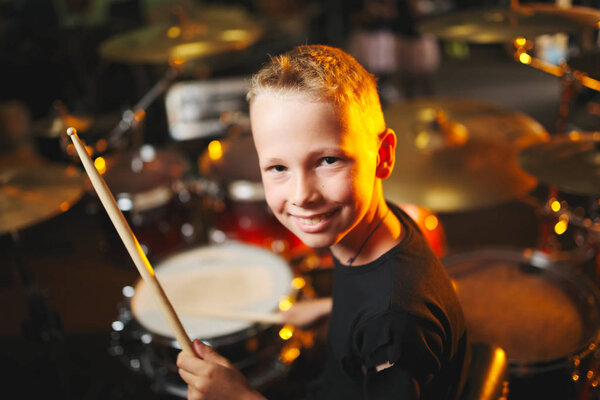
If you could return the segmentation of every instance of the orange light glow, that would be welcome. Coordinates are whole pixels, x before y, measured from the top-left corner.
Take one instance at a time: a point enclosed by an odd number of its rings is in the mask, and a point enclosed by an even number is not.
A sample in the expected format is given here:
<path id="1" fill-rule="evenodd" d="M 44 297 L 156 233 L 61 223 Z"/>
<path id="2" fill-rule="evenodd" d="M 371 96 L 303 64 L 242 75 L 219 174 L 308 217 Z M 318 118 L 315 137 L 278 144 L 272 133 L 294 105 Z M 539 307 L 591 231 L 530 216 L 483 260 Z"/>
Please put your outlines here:
<path id="1" fill-rule="evenodd" d="M 519 54 L 519 61 L 524 64 L 531 64 L 532 59 L 530 55 L 526 53 L 523 53 Z"/>
<path id="2" fill-rule="evenodd" d="M 575 383 L 576 382 L 579 380 L 579 375 L 577 373 L 573 373 L 572 375 L 572 379 Z"/>
<path id="3" fill-rule="evenodd" d="M 439 223 L 438 219 L 435 215 L 431 214 L 433 215 L 428 215 L 425 219 L 425 226 L 427 230 L 432 231 L 436 229 L 438 227 Z"/>
<path id="4" fill-rule="evenodd" d="M 69 210 L 70 206 L 68 202 L 62 202 L 60 205 L 60 210 L 64 212 L 68 210 Z"/>
<path id="5" fill-rule="evenodd" d="M 569 139 L 572 141 L 577 141 L 581 140 L 581 135 L 579 132 L 575 131 L 571 131 L 570 133 L 569 131 Z"/>
<path id="6" fill-rule="evenodd" d="M 94 165 L 100 174 L 104 174 L 106 171 L 106 162 L 104 158 L 103 157 L 99 157 L 94 160 Z"/>
<path id="7" fill-rule="evenodd" d="M 96 144 L 96 150 L 100 153 L 106 151 L 107 147 L 107 141 L 104 139 L 100 139 Z"/>
<path id="8" fill-rule="evenodd" d="M 288 347 L 290 348 L 286 348 L 281 354 L 280 357 L 281 361 L 285 363 L 285 364 L 289 364 L 295 360 L 300 354 L 300 352 L 299 348 L 295 347 Z"/>
<path id="9" fill-rule="evenodd" d="M 147 113 L 143 110 L 137 110 L 134 114 L 134 118 L 136 122 L 140 122 L 145 118 L 146 114 Z"/>
<path id="10" fill-rule="evenodd" d="M 292 280 L 291 285 L 294 289 L 299 290 L 303 288 L 306 284 L 306 282 L 304 278 L 300 277 L 296 277 Z"/>
<path id="11" fill-rule="evenodd" d="M 554 230 L 557 235 L 561 235 L 565 233 L 568 227 L 568 221 L 564 220 L 561 220 L 557 222 L 554 227 Z"/>
<path id="12" fill-rule="evenodd" d="M 214 161 L 218 160 L 222 157 L 223 153 L 222 146 L 221 142 L 218 140 L 214 140 L 209 143 L 208 148 L 208 155 L 210 159 Z"/>
<path id="13" fill-rule="evenodd" d="M 515 39 L 514 42 L 515 47 L 521 47 L 525 46 L 527 42 L 526 38 L 520 37 L 519 37 Z"/>
<path id="14" fill-rule="evenodd" d="M 285 297 L 279 302 L 279 306 L 278 306 L 280 311 L 285 311 L 290 309 L 291 308 L 293 303 L 292 302 L 289 297 Z"/>
<path id="15" fill-rule="evenodd" d="M 491 366 L 490 376 L 501 376 L 501 371 L 505 368 L 506 360 L 506 354 L 502 348 L 496 348 L 493 358 L 494 360 Z M 491 397 L 491 394 L 495 392 L 496 381 L 492 379 L 484 382 L 484 388 L 482 392 L 486 394 L 485 398 L 486 397 Z"/>
<path id="16" fill-rule="evenodd" d="M 181 34 L 181 28 L 178 26 L 171 26 L 167 31 L 167 36 L 172 39 L 178 38 Z"/>
<path id="17" fill-rule="evenodd" d="M 92 147 L 85 145 L 87 146 L 84 146 L 85 149 L 88 155 L 91 156 L 94 154 L 94 151 Z"/>
<path id="18" fill-rule="evenodd" d="M 559 201 L 555 200 L 551 202 L 550 206 L 552 210 L 552 211 L 556 212 L 560 211 L 561 207 L 561 205 Z"/>
<path id="19" fill-rule="evenodd" d="M 290 325 L 285 325 L 284 328 L 283 326 L 279 332 L 279 334 L 280 338 L 284 340 L 288 340 L 293 336 L 294 328 Z"/>

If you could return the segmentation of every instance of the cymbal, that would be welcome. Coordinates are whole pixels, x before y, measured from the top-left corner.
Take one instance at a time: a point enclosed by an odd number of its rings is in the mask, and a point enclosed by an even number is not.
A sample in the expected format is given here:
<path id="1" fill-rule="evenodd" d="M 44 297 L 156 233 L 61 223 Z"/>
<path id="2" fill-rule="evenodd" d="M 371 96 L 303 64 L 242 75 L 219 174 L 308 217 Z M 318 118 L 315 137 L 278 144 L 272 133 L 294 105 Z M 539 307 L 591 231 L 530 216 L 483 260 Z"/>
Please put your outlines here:
<path id="1" fill-rule="evenodd" d="M 584 26 L 597 29 L 599 27 L 600 19 L 600 10 L 588 7 L 580 6 L 575 6 L 563 7 L 548 3 L 525 3 L 523 6 L 541 13 L 547 13 L 563 17 Z"/>
<path id="2" fill-rule="evenodd" d="M 392 175 L 383 182 L 384 192 L 388 199 L 397 202 L 414 204 L 426 207 L 435 212 L 450 212 L 463 211 L 497 204 L 525 193 L 536 185 L 536 179 L 522 171 L 517 160 L 519 149 L 531 144 L 548 140 L 548 134 L 540 124 L 523 113 L 507 110 L 495 104 L 473 100 L 447 98 L 443 99 L 424 99 L 394 104 L 384 110 L 387 126 L 395 130 L 398 140 L 396 151 L 396 163 Z"/>
<path id="3" fill-rule="evenodd" d="M 83 192 L 84 178 L 80 171 L 72 166 L 65 167 L 58 165 L 42 164 L 35 166 L 21 166 L 6 170 L 0 172 L 0 233 L 19 230 L 57 215 L 69 209 L 79 199 Z"/>
<path id="4" fill-rule="evenodd" d="M 548 142 L 534 144 L 522 150 L 519 155 L 519 161 L 524 170 L 537 177 L 540 181 L 554 186 L 568 193 L 600 197 L 600 132 L 586 133 L 573 132 L 573 133 L 554 137 Z"/>
<path id="5" fill-rule="evenodd" d="M 175 24 L 165 21 L 131 31 L 120 34 L 103 42 L 99 50 L 101 56 L 109 60 L 128 63 L 167 63 L 175 60 L 180 62 L 212 56 L 223 53 L 244 49 L 257 41 L 262 35 L 262 27 L 239 9 L 231 7 L 203 7 L 192 12 L 188 15 L 179 14 L 179 22 Z"/>
<path id="6" fill-rule="evenodd" d="M 454 12 L 427 20 L 419 25 L 420 32 L 430 34 L 444 40 L 484 44 L 509 42 L 517 37 L 533 38 L 543 34 L 550 34 L 562 32 L 579 32 L 582 27 L 579 22 L 556 13 L 542 12 L 537 12 L 533 9 L 528 7 L 522 7 L 518 9 L 491 8 L 473 9 Z"/>

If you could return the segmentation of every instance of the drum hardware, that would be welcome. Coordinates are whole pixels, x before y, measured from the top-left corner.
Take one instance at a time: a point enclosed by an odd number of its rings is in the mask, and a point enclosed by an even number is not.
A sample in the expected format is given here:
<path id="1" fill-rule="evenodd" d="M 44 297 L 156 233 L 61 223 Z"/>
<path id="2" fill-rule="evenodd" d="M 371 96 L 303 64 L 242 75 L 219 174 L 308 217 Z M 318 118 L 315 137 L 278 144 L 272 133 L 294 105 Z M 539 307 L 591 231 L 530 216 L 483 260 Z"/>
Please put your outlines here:
<path id="1" fill-rule="evenodd" d="M 106 134 L 119 118 L 116 114 L 111 113 L 100 116 L 95 116 L 83 114 L 73 114 L 68 109 L 60 100 L 56 100 L 53 104 L 53 116 L 35 122 L 32 126 L 31 132 L 36 144 L 38 152 L 44 157 L 51 161 L 78 161 L 74 148 L 64 134 L 67 128 L 71 126 L 77 127 L 82 136 L 87 143 L 86 148 L 89 153 L 96 156 L 102 155 L 111 149 L 105 138 Z"/>
<path id="2" fill-rule="evenodd" d="M 518 166 L 517 157 L 519 149 L 527 145 L 548 140 L 548 134 L 540 124 L 523 113 L 507 110 L 492 103 L 470 100 L 446 98 L 431 98 L 398 103 L 385 108 L 384 113 L 388 126 L 398 133 L 398 144 L 396 148 L 397 166 L 390 177 L 383 182 L 384 190 L 388 199 L 397 203 L 414 204 L 425 207 L 434 212 L 457 212 L 497 204 L 524 194 L 535 186 L 537 180 L 526 173 Z"/>
<path id="3" fill-rule="evenodd" d="M 79 170 L 71 166 L 66 167 L 50 164 L 22 166 L 0 172 L 0 234 L 9 235 L 16 273 L 24 292 L 28 318 L 23 323 L 23 333 L 30 346 L 41 343 L 32 362 L 45 367 L 53 368 L 57 373 L 61 397 L 70 398 L 70 377 L 67 371 L 72 370 L 65 342 L 65 337 L 59 313 L 49 307 L 46 294 L 36 283 L 30 265 L 27 263 L 19 231 L 65 212 L 77 202 L 83 193 L 84 180 Z"/>
<path id="4" fill-rule="evenodd" d="M 179 312 L 183 324 L 190 337 L 201 339 L 227 358 L 248 377 L 250 383 L 258 387 L 284 375 L 293 361 L 294 349 L 300 351 L 295 333 L 289 329 L 282 335 L 283 328 L 266 324 L 257 324 L 241 321 L 196 318 L 180 310 L 191 307 L 206 308 L 216 304 L 221 308 L 267 311 L 278 310 L 282 299 L 288 302 L 297 296 L 290 266 L 279 256 L 258 247 L 235 242 L 228 242 L 221 245 L 211 245 L 187 250 L 169 257 L 156 265 L 156 273 L 174 306 Z M 177 374 L 175 359 L 179 350 L 177 344 L 153 302 L 148 289 L 142 280 L 132 286 L 123 287 L 124 300 L 120 306 L 117 320 L 112 325 L 110 353 L 120 358 L 130 369 L 144 374 L 157 383 L 157 390 L 185 397 L 185 385 Z"/>
<path id="5" fill-rule="evenodd" d="M 585 393 L 598 385 L 600 329 L 600 297 L 598 290 L 590 280 L 583 275 L 540 252 L 529 250 L 482 249 L 477 251 L 452 255 L 443 259 L 443 263 L 454 284 L 465 315 L 469 337 L 472 342 L 488 342 L 502 347 L 508 356 L 511 399 L 539 398 L 558 398 L 585 399 Z"/>
<path id="6" fill-rule="evenodd" d="M 124 133 L 131 129 L 134 133 L 133 137 L 134 147 L 139 147 L 144 142 L 142 135 L 141 126 L 146 114 L 146 110 L 161 94 L 165 92 L 181 72 L 181 65 L 174 64 L 169 67 L 163 77 L 130 109 L 125 110 L 122 114 L 121 119 L 108 135 L 107 140 L 108 144 L 113 147 L 122 147 L 121 139 Z"/>
<path id="7" fill-rule="evenodd" d="M 529 52 L 533 47 L 530 41 L 523 37 L 514 39 L 513 44 L 515 48 L 514 57 L 517 61 L 555 76 L 561 79 L 562 88 L 560 101 L 559 114 L 559 118 L 557 122 L 557 133 L 565 133 L 566 129 L 566 124 L 569 113 L 570 104 L 579 86 L 584 87 L 600 92 L 600 82 L 598 74 L 598 55 L 597 51 L 586 51 L 577 56 L 573 57 L 567 61 L 563 61 L 560 65 L 555 65 L 540 58 L 531 56 Z"/>

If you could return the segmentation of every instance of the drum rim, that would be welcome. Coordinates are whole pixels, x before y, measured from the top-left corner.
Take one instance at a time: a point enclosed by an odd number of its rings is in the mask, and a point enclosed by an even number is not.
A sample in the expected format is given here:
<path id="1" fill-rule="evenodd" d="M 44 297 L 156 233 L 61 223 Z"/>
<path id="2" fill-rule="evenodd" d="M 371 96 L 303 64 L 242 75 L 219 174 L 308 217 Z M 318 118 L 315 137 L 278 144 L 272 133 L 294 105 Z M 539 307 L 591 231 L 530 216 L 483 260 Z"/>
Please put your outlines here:
<path id="1" fill-rule="evenodd" d="M 586 358 L 594 351 L 599 348 L 600 342 L 600 290 L 594 286 L 592 281 L 580 272 L 561 261 L 553 258 L 549 255 L 538 250 L 529 248 L 501 247 L 492 247 L 490 248 L 473 249 L 454 253 L 442 258 L 442 265 L 452 279 L 451 271 L 446 264 L 470 258 L 490 258 L 502 255 L 511 255 L 508 259 L 528 263 L 535 268 L 548 269 L 553 268 L 552 272 L 557 274 L 573 283 L 579 288 L 587 291 L 586 297 L 592 296 L 595 300 L 590 306 L 594 308 L 599 318 L 591 333 L 581 340 L 581 344 L 572 353 L 548 359 L 528 361 L 508 358 L 509 371 L 517 376 L 525 376 L 533 373 L 554 370 L 564 366 L 572 365 L 574 361 Z"/>
<path id="2" fill-rule="evenodd" d="M 257 335 L 268 330 L 276 324 L 265 323 L 252 323 L 244 328 L 226 334 L 207 337 L 195 337 L 190 339 L 198 339 L 212 346 L 226 346 Z M 181 251 L 177 251 L 171 254 L 161 258 L 154 264 L 157 270 L 170 259 L 180 256 L 184 254 L 204 249 L 215 249 L 229 246 L 250 248 L 253 251 L 259 251 L 279 259 L 287 266 L 291 278 L 293 278 L 293 273 L 290 265 L 284 258 L 275 253 L 258 246 L 235 240 L 228 239 L 222 243 L 209 244 L 205 244 L 188 248 Z M 122 306 L 126 307 L 130 315 L 130 320 L 132 320 L 149 334 L 153 342 L 164 344 L 177 349 L 182 349 L 176 338 L 168 336 L 153 330 L 146 326 L 136 315 L 130 303 L 134 297 L 139 285 L 143 283 L 143 279 L 139 278 L 131 286 L 133 289 L 133 294 L 127 297 Z M 297 291 L 290 285 L 287 292 L 290 297 L 294 297 Z"/>

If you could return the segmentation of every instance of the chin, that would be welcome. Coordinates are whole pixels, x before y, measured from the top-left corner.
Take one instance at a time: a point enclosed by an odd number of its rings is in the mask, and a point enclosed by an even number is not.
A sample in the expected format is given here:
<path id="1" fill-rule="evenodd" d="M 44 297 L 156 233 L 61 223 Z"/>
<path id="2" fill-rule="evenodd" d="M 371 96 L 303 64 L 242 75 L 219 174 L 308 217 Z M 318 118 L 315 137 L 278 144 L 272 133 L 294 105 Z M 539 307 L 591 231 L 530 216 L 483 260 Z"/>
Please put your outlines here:
<path id="1" fill-rule="evenodd" d="M 305 233 L 301 233 L 295 232 L 295 234 L 306 246 L 317 249 L 328 248 L 332 246 L 337 242 L 335 239 L 328 236 L 320 235 L 314 235 Z"/>

